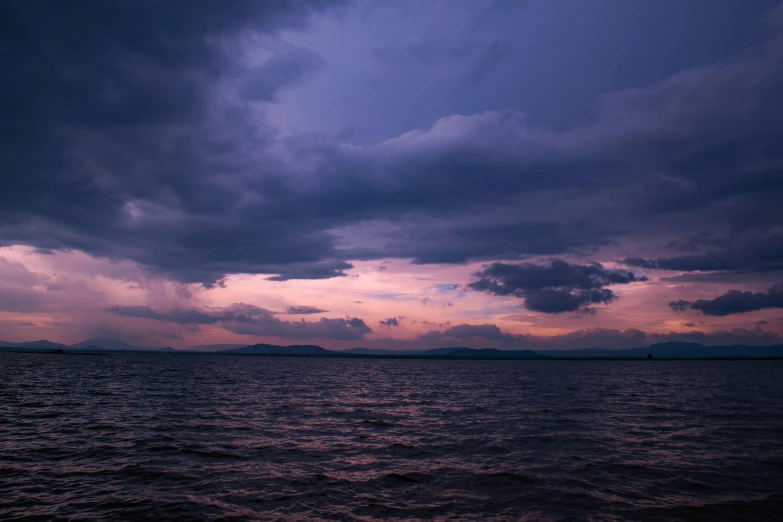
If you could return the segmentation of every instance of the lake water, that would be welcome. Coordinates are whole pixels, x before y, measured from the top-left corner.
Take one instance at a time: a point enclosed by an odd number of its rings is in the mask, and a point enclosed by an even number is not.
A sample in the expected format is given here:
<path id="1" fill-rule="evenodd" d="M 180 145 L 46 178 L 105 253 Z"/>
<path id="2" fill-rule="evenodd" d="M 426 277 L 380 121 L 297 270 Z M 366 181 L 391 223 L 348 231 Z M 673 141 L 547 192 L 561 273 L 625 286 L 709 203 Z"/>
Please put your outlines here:
<path id="1" fill-rule="evenodd" d="M 371 520 L 391 518 L 442 520 L 709 520 L 783 520 L 783 362 L 339 360 L 296 358 L 148 355 L 80 356 L 0 353 L 0 520 Z"/>

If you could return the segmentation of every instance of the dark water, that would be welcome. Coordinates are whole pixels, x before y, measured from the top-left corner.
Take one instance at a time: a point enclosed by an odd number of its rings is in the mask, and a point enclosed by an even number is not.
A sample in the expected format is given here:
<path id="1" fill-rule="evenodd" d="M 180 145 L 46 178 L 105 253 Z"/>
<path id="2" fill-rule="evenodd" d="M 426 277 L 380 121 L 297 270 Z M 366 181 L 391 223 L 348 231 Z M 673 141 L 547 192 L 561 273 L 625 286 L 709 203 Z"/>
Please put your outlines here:
<path id="1" fill-rule="evenodd" d="M 452 520 L 686 520 L 783 520 L 783 362 L 644 362 L 340 360 L 162 355 L 94 357 L 70 355 L 0 354 L 0 520 L 373 520 L 385 518 Z"/>

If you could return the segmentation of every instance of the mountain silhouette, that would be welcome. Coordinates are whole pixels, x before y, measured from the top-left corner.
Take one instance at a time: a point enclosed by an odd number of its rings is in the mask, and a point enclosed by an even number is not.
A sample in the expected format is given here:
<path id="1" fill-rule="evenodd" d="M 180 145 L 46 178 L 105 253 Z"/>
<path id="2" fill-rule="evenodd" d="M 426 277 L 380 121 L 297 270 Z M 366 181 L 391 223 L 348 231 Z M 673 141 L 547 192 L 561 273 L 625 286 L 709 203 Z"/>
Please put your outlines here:
<path id="1" fill-rule="evenodd" d="M 83 349 L 91 346 L 106 350 L 134 350 L 133 346 L 127 343 L 112 338 L 104 337 L 94 337 L 69 346 L 76 349 Z"/>
<path id="2" fill-rule="evenodd" d="M 19 348 L 43 350 L 44 349 L 64 349 L 69 347 L 66 345 L 46 340 L 38 340 L 36 341 L 31 341 L 15 343 L 13 342 L 6 342 L 0 341 L 0 347 L 11 348 Z"/>
<path id="3" fill-rule="evenodd" d="M 243 348 L 249 345 L 245 344 L 237 344 L 226 343 L 222 344 L 198 345 L 189 347 L 187 350 L 201 352 L 216 352 L 229 350 L 239 348 Z"/>
<path id="4" fill-rule="evenodd" d="M 222 350 L 218 353 L 253 354 L 271 354 L 310 355 L 323 355 L 335 352 L 323 348 L 319 346 L 311 345 L 301 345 L 281 346 L 266 344 L 257 344 L 238 348 Z"/>
<path id="5" fill-rule="evenodd" d="M 605 359 L 610 358 L 647 359 L 648 353 L 655 359 L 749 358 L 783 357 L 783 345 L 753 346 L 748 345 L 706 346 L 699 343 L 672 342 L 656 344 L 644 347 L 621 349 L 609 349 L 597 347 L 561 350 L 503 350 L 492 348 L 446 347 L 427 350 L 392 350 L 372 348 L 357 348 L 345 350 L 329 350 L 316 345 L 296 345 L 282 346 L 263 343 L 251 345 L 223 344 L 196 346 L 189 350 L 176 350 L 170 347 L 160 348 L 134 347 L 119 340 L 103 337 L 95 337 L 70 346 L 45 340 L 16 343 L 0 341 L 0 349 L 22 349 L 40 351 L 59 349 L 117 351 L 208 353 L 230 355 L 270 355 L 354 357 L 427 357 L 495 359 L 500 358 L 541 359 Z"/>

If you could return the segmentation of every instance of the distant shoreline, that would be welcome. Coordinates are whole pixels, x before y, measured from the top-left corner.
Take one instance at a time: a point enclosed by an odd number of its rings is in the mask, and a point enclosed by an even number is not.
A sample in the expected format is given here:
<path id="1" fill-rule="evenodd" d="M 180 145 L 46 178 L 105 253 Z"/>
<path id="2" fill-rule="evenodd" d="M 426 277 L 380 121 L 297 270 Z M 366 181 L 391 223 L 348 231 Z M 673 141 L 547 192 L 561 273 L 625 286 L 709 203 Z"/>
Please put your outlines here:
<path id="1" fill-rule="evenodd" d="M 0 347 L 0 352 L 24 354 L 55 355 L 108 356 L 114 355 L 197 356 L 246 357 L 333 359 L 368 359 L 391 360 L 414 360 L 505 361 L 642 361 L 646 362 L 667 361 L 783 361 L 783 356 L 743 356 L 731 357 L 727 356 L 705 357 L 655 357 L 651 359 L 644 357 L 565 356 L 517 357 L 489 356 L 427 355 L 393 354 L 357 354 L 353 353 L 303 354 L 269 353 L 238 353 L 183 351 L 125 350 L 80 351 L 76 350 L 65 350 L 58 352 L 51 350 L 37 350 Z"/>

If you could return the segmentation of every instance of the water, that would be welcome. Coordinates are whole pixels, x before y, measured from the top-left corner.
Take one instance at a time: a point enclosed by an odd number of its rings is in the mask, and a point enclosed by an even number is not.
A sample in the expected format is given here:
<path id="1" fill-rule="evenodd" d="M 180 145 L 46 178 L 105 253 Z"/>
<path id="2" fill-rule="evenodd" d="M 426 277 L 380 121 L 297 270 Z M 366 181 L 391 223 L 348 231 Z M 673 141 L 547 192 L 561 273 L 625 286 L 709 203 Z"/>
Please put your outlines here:
<path id="1" fill-rule="evenodd" d="M 76 356 L 0 353 L 0 520 L 372 520 L 390 518 L 445 520 L 685 520 L 779 520 L 783 511 L 783 362 L 778 362 L 329 360 L 325 359 L 159 355 Z"/>

